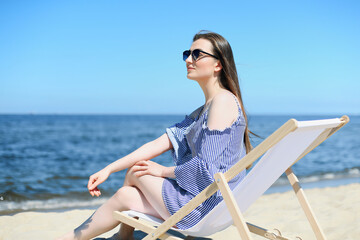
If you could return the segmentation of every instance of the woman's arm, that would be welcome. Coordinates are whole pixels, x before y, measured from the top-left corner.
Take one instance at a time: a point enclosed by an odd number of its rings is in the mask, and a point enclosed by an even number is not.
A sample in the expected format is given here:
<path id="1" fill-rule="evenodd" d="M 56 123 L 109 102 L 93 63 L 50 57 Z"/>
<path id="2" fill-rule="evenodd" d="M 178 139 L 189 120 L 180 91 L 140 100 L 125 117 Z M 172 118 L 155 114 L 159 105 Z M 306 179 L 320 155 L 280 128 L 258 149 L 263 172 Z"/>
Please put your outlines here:
<path id="1" fill-rule="evenodd" d="M 136 150 L 122 158 L 121 158 L 110 164 L 105 168 L 111 173 L 117 172 L 130 167 L 140 161 L 145 160 L 149 160 L 156 157 L 169 150 L 173 147 L 169 138 L 167 134 L 165 133 L 158 138 L 143 145 Z"/>
<path id="2" fill-rule="evenodd" d="M 96 173 L 90 176 L 88 183 L 88 190 L 92 196 L 100 196 L 101 193 L 97 186 L 105 181 L 110 175 L 110 174 L 130 167 L 134 165 L 138 162 L 151 159 L 173 148 L 171 142 L 166 133 L 154 140 L 143 145 L 139 148 L 126 156 L 115 161 Z M 171 170 L 166 170 L 168 171 L 164 171 L 166 175 L 172 176 Z"/>

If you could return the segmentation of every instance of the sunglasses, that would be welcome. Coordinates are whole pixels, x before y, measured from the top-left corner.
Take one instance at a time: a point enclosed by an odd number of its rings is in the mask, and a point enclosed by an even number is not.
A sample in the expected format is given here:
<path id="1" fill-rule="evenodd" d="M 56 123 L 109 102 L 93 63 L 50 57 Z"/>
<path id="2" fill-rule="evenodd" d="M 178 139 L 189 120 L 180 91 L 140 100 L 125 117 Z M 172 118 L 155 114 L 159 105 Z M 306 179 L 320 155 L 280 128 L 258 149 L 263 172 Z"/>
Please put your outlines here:
<path id="1" fill-rule="evenodd" d="M 193 60 L 196 61 L 199 57 L 201 52 L 202 53 L 203 53 L 213 57 L 217 59 L 219 58 L 211 54 L 206 52 L 199 49 L 194 49 L 193 51 L 189 50 L 184 51 L 183 54 L 183 59 L 185 62 L 187 58 L 191 55 Z"/>

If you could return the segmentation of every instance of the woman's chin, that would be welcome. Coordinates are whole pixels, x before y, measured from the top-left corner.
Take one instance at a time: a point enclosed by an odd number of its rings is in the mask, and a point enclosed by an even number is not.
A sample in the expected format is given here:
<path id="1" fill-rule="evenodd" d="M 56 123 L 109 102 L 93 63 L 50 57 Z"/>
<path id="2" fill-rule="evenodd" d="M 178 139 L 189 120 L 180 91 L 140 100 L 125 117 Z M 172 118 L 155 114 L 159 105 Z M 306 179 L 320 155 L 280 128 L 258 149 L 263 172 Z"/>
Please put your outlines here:
<path id="1" fill-rule="evenodd" d="M 196 80 L 196 77 L 192 76 L 192 74 L 190 73 L 188 73 L 187 76 L 188 79 L 192 80 Z"/>
<path id="2" fill-rule="evenodd" d="M 188 74 L 187 77 L 188 79 L 193 80 L 199 83 L 200 80 L 201 82 L 201 78 L 192 76 Z"/>

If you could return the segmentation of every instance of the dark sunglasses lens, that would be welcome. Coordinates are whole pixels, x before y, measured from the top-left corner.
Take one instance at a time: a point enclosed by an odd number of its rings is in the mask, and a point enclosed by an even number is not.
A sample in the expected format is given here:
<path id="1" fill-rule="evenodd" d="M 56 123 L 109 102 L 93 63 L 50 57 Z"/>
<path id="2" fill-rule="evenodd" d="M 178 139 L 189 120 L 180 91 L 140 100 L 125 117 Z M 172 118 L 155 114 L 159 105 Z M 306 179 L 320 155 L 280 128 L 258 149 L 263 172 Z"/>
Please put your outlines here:
<path id="1" fill-rule="evenodd" d="M 196 61 L 200 54 L 200 50 L 199 49 L 195 49 L 194 51 L 193 49 L 192 56 L 194 61 Z"/>
<path id="2" fill-rule="evenodd" d="M 191 51 L 187 50 L 183 52 L 183 60 L 186 61 L 186 59 L 190 56 L 190 52 Z"/>

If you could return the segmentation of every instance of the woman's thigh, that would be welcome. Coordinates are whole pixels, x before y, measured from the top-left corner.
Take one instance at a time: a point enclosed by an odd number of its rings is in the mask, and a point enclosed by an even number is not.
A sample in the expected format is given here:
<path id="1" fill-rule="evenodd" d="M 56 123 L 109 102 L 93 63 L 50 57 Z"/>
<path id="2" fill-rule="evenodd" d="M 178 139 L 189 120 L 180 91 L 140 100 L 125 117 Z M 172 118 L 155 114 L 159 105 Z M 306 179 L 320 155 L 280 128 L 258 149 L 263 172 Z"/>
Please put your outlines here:
<path id="1" fill-rule="evenodd" d="M 166 220 L 170 215 L 164 203 L 162 196 L 162 186 L 165 179 L 161 177 L 157 177 L 150 175 L 146 175 L 139 177 L 135 176 L 130 168 L 127 173 L 125 183 L 129 185 L 137 187 L 140 191 L 145 197 L 152 207 L 157 211 L 161 218 Z"/>
<path id="2" fill-rule="evenodd" d="M 116 202 L 123 203 L 122 205 L 124 205 L 125 209 L 128 209 L 133 210 L 147 214 L 149 214 L 153 216 L 161 219 L 162 217 L 152 206 L 141 191 L 136 187 L 134 186 L 125 186 L 121 188 L 120 188 L 115 195 L 116 199 L 115 200 Z"/>

